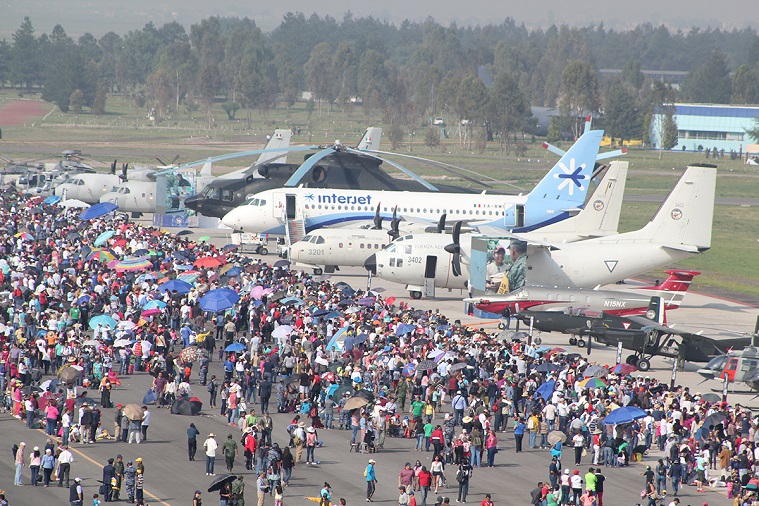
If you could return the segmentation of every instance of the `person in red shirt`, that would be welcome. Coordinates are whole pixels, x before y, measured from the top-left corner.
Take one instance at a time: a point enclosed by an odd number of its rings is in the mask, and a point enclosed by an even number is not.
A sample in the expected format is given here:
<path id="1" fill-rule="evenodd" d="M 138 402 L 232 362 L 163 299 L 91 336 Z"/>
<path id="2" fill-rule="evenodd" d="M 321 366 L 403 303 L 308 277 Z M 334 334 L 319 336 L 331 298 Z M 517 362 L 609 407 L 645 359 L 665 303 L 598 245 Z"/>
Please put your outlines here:
<path id="1" fill-rule="evenodd" d="M 483 500 L 480 505 L 481 506 L 494 506 L 494 504 L 492 500 L 491 501 L 491 496 L 490 494 L 486 494 L 485 498 Z"/>
<path id="2" fill-rule="evenodd" d="M 247 470 L 253 470 L 252 461 L 253 457 L 255 454 L 257 446 L 257 441 L 251 429 L 246 429 L 246 433 L 244 441 L 244 453 L 246 462 L 245 464 Z"/>
<path id="3" fill-rule="evenodd" d="M 415 499 L 414 491 L 409 491 L 408 493 L 409 497 L 409 501 L 408 506 L 417 506 L 416 497 Z"/>
<path id="4" fill-rule="evenodd" d="M 422 495 L 422 501 L 421 506 L 427 506 L 426 500 L 432 483 L 432 473 L 427 470 L 426 466 L 422 466 L 422 467 L 418 474 L 419 485 L 421 489 Z"/>

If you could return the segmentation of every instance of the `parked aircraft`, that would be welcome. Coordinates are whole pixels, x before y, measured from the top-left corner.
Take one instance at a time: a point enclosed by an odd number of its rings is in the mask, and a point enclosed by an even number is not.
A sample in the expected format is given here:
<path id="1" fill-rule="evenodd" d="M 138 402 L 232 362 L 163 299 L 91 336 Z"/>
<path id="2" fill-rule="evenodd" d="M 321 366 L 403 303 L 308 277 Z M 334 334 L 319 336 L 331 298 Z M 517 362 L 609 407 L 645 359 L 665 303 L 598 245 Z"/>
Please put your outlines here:
<path id="1" fill-rule="evenodd" d="M 92 204 L 98 203 L 101 197 L 125 180 L 128 173 L 130 181 L 150 181 L 151 176 L 155 169 L 145 166 L 137 169 L 129 170 L 128 164 L 122 164 L 120 174 L 116 171 L 117 159 L 111 163 L 111 169 L 109 173 L 89 173 L 79 174 L 65 182 L 53 188 L 54 193 L 64 199 L 75 199 Z"/>
<path id="2" fill-rule="evenodd" d="M 390 281 L 406 284 L 412 298 L 421 298 L 425 277 L 434 277 L 435 288 L 462 289 L 469 287 L 469 263 L 472 238 L 482 235 L 474 233 L 460 235 L 460 223 L 454 226 L 453 235 L 432 236 L 428 234 L 404 236 L 367 258 L 364 265 L 370 272 Z M 618 225 L 628 167 L 628 162 L 615 161 L 611 164 L 583 210 L 573 217 L 519 236 L 537 241 L 573 242 L 606 235 L 616 234 Z M 479 229 L 496 235 L 505 231 L 494 227 L 480 227 Z M 452 243 L 460 245 L 457 256 L 449 247 Z"/>
<path id="3" fill-rule="evenodd" d="M 749 342 L 744 344 L 745 348 L 741 350 L 737 349 L 727 350 L 724 354 L 714 358 L 697 372 L 706 379 L 726 379 L 730 382 L 745 382 L 754 390 L 759 390 L 759 349 L 757 349 L 759 338 L 759 317 L 757 317 L 753 335 L 748 338 Z"/>
<path id="4" fill-rule="evenodd" d="M 470 223 L 528 230 L 566 219 L 584 203 L 603 131 L 587 131 L 533 190 L 527 195 L 457 194 L 440 192 L 417 176 L 417 180 L 432 190 L 426 193 L 359 190 L 292 188 L 269 190 L 258 194 L 246 204 L 232 211 L 222 221 L 228 226 L 248 232 L 283 235 L 287 233 L 286 226 L 298 224 L 308 231 L 331 225 L 371 221 L 378 203 L 382 203 L 381 216 L 388 218 L 395 208 L 406 220 L 435 221 L 444 213 L 453 221 L 465 220 Z"/>

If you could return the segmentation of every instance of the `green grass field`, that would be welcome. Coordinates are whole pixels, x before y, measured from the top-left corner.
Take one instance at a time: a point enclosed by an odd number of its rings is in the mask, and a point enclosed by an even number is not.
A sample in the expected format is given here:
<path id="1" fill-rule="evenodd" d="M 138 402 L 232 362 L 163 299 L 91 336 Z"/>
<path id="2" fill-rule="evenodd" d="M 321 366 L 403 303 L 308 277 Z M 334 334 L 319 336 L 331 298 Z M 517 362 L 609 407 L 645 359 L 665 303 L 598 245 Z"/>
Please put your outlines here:
<path id="1" fill-rule="evenodd" d="M 139 109 L 126 97 L 109 97 L 106 115 L 98 117 L 87 114 L 64 114 L 49 105 L 49 116 L 24 127 L 5 127 L 0 145 L 0 154 L 23 160 L 58 153 L 64 149 L 79 149 L 91 155 L 91 160 L 106 161 L 118 156 L 120 160 L 136 163 L 155 163 L 155 156 L 170 158 L 179 153 L 181 163 L 219 154 L 256 148 L 262 145 L 266 134 L 276 128 L 301 127 L 301 135 L 293 137 L 292 144 L 329 144 L 338 139 L 347 144 L 355 144 L 367 126 L 385 127 L 379 114 L 366 114 L 359 105 L 344 111 L 323 109 L 320 116 L 318 106 L 309 119 L 304 102 L 299 102 L 289 111 L 282 107 L 268 112 L 265 118 L 259 111 L 252 111 L 251 129 L 247 128 L 247 111 L 239 110 L 235 121 L 229 121 L 218 103 L 211 113 L 211 122 L 202 107 L 190 116 L 183 109 L 178 116 L 156 123 L 149 121 L 146 109 Z M 759 264 L 756 260 L 759 249 L 759 213 L 756 208 L 719 205 L 715 209 L 712 249 L 676 266 L 700 270 L 703 274 L 697 278 L 695 288 L 721 293 L 746 294 L 746 300 L 759 301 Z M 422 117 L 411 135 L 406 127 L 406 142 L 397 152 L 433 159 L 472 170 L 503 182 L 492 186 L 496 189 L 529 191 L 558 157 L 542 149 L 541 140 L 526 138 L 527 154 L 521 157 L 501 154 L 497 142 L 488 144 L 481 153 L 458 138 L 455 131 L 437 147 L 430 149 L 423 142 L 426 131 Z M 663 196 L 668 193 L 688 164 L 714 162 L 718 167 L 717 196 L 722 197 L 759 198 L 759 172 L 756 167 L 743 164 L 740 160 L 708 160 L 700 153 L 664 152 L 660 160 L 659 152 L 631 149 L 624 159 L 631 163 L 626 192 L 630 195 L 650 194 Z M 651 203 L 625 202 L 619 231 L 632 230 L 641 227 L 654 213 L 659 205 Z M 457 178 L 444 175 L 441 170 L 424 163 L 397 157 L 395 161 L 433 180 L 447 179 L 449 183 L 481 188 Z M 217 174 L 248 164 L 253 159 L 240 159 L 213 168 Z M 0 94 L 0 102 L 15 98 L 17 93 Z M 652 278 L 662 278 L 663 270 L 646 274 Z M 382 150 L 390 150 L 390 144 L 385 137 L 382 144 Z"/>

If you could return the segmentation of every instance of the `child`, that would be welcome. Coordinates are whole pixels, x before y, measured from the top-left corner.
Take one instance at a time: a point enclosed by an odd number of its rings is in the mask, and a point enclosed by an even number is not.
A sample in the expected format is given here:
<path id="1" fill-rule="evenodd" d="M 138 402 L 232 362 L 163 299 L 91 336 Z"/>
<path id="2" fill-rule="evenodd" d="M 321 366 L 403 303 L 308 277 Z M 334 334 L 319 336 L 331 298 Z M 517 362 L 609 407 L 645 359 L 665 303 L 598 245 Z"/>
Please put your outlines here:
<path id="1" fill-rule="evenodd" d="M 283 491 L 282 486 L 283 485 L 279 484 L 275 487 L 274 496 L 274 506 L 283 506 Z"/>
<path id="2" fill-rule="evenodd" d="M 99 499 L 99 495 L 97 493 L 93 495 L 93 506 L 100 506 L 101 502 Z"/>
<path id="3" fill-rule="evenodd" d="M 136 482 L 136 499 L 138 505 L 144 505 L 143 487 L 144 489 L 144 477 L 142 469 L 137 469 Z"/>

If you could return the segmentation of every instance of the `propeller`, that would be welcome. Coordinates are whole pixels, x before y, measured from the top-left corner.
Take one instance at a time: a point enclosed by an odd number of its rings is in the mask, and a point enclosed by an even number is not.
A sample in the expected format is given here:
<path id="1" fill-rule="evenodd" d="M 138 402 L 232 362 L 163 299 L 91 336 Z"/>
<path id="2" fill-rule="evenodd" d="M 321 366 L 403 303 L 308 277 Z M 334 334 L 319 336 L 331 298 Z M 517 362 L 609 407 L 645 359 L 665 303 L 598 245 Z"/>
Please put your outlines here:
<path id="1" fill-rule="evenodd" d="M 587 353 L 588 357 L 591 353 L 592 343 L 592 335 L 588 335 L 587 342 Z"/>
<path id="2" fill-rule="evenodd" d="M 449 244 L 444 247 L 445 251 L 452 254 L 453 256 L 451 263 L 453 276 L 459 276 L 462 274 L 461 267 L 461 254 L 460 235 L 462 223 L 461 221 L 457 221 L 453 227 L 452 233 L 453 243 Z"/>
<path id="3" fill-rule="evenodd" d="M 396 206 L 393 210 L 393 215 L 390 224 L 390 230 L 388 230 L 388 235 L 394 240 L 398 238 L 400 234 L 399 233 L 399 226 L 400 220 L 397 216 L 397 211 L 398 207 Z"/>
<path id="4" fill-rule="evenodd" d="M 437 233 L 442 233 L 445 231 L 445 227 L 446 223 L 447 213 L 443 213 L 439 219 L 437 226 Z"/>
<path id="5" fill-rule="evenodd" d="M 372 228 L 375 230 L 381 230 L 382 228 L 382 223 L 383 219 L 380 214 L 381 204 L 380 202 L 377 206 L 376 212 L 373 221 L 374 225 Z"/>
<path id="6" fill-rule="evenodd" d="M 173 157 L 173 159 L 168 164 L 164 163 L 162 159 L 156 156 L 156 160 L 163 166 L 173 166 L 179 158 L 181 156 L 178 154 Z"/>
<path id="7" fill-rule="evenodd" d="M 114 175 L 116 174 L 117 160 L 117 159 L 114 159 L 112 163 L 110 165 L 110 172 L 113 176 Z"/>
<path id="8" fill-rule="evenodd" d="M 122 181 L 123 182 L 128 182 L 128 175 L 127 177 L 129 163 L 128 162 L 126 163 L 122 163 L 121 174 L 119 177 Z"/>

